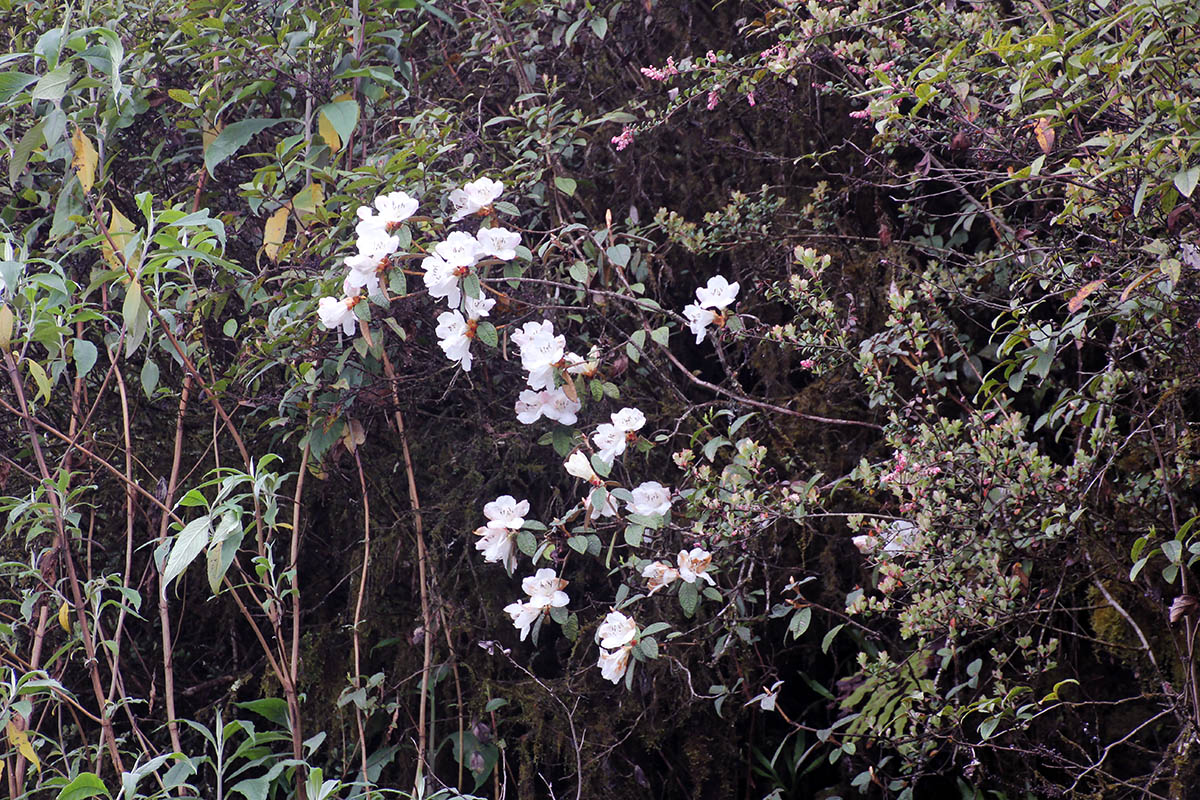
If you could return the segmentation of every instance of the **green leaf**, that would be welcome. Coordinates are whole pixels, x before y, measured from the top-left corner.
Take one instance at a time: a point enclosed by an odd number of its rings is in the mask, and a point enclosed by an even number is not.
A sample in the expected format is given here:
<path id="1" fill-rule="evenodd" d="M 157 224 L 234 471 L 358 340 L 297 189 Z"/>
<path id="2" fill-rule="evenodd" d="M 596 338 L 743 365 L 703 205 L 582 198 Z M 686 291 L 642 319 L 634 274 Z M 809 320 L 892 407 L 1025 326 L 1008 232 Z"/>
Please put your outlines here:
<path id="1" fill-rule="evenodd" d="M 789 622 L 788 628 L 788 632 L 792 637 L 797 639 L 805 633 L 810 625 L 812 613 L 811 608 L 806 606 L 793 614 Z"/>
<path id="2" fill-rule="evenodd" d="M 149 317 L 149 309 L 142 298 L 139 281 L 135 280 L 127 287 L 126 295 L 123 302 L 122 313 L 126 329 L 125 350 L 127 359 L 138 348 L 145 336 L 148 327 Z"/>
<path id="3" fill-rule="evenodd" d="M 1200 180 L 1200 165 L 1186 169 L 1182 169 L 1175 175 L 1173 181 L 1180 194 L 1186 198 L 1190 198 Z"/>
<path id="4" fill-rule="evenodd" d="M 479 276 L 473 272 L 466 275 L 463 281 L 463 293 L 468 297 L 475 299 L 481 298 L 481 286 Z"/>
<path id="5" fill-rule="evenodd" d="M 629 545 L 633 547 L 640 547 L 643 541 L 644 528 L 639 525 L 629 525 L 625 528 L 624 535 L 624 541 Z"/>
<path id="6" fill-rule="evenodd" d="M 557 425 L 551 432 L 553 447 L 558 455 L 564 457 L 568 456 L 573 447 L 573 432 L 571 428 L 561 425 Z"/>
<path id="7" fill-rule="evenodd" d="M 646 658 L 652 660 L 658 658 L 659 653 L 657 641 L 653 638 L 647 637 L 640 639 L 638 646 L 641 651 Z"/>
<path id="8" fill-rule="evenodd" d="M 568 271 L 571 278 L 579 283 L 584 284 L 588 283 L 589 274 L 589 270 L 586 264 L 581 261 L 575 261 L 570 267 Z"/>
<path id="9" fill-rule="evenodd" d="M 209 542 L 212 529 L 210 515 L 205 515 L 190 522 L 175 538 L 162 575 L 164 589 L 189 566 L 192 561 L 202 552 Z"/>
<path id="10" fill-rule="evenodd" d="M 43 402 L 49 402 L 52 383 L 45 370 L 38 361 L 30 359 L 26 361 L 29 373 L 33 378 L 38 387 L 38 396 L 42 398 Z"/>
<path id="11" fill-rule="evenodd" d="M 154 391 L 158 384 L 159 376 L 159 369 L 154 360 L 147 356 L 140 373 L 140 380 L 147 397 L 152 397 Z"/>
<path id="12" fill-rule="evenodd" d="M 477 326 L 476 331 L 476 338 L 488 347 L 495 348 L 498 346 L 498 334 L 496 329 L 492 323 L 485 321 L 480 321 Z"/>
<path id="13" fill-rule="evenodd" d="M 489 700 L 485 706 L 484 711 L 487 713 L 494 711 L 508 704 L 508 700 L 504 698 L 494 698 Z"/>
<path id="14" fill-rule="evenodd" d="M 562 192 L 569 197 L 574 196 L 577 187 L 577 183 L 574 179 L 565 177 L 555 177 L 554 182 L 557 188 Z"/>
<path id="15" fill-rule="evenodd" d="M 581 554 L 586 553 L 588 546 L 588 539 L 586 535 L 577 535 L 569 538 L 567 543 L 570 548 Z"/>
<path id="16" fill-rule="evenodd" d="M 690 618 L 694 615 L 699 603 L 699 594 L 694 583 L 683 582 L 680 586 L 678 597 L 680 605 L 685 615 Z"/>
<path id="17" fill-rule="evenodd" d="M 533 534 L 524 530 L 520 530 L 516 536 L 516 544 L 518 549 L 526 555 L 532 557 L 537 549 L 537 539 Z"/>
<path id="18" fill-rule="evenodd" d="M 32 92 L 32 100 L 48 100 L 56 103 L 62 99 L 73 78 L 73 72 L 69 64 L 63 64 L 42 76 L 38 81 Z"/>
<path id="19" fill-rule="evenodd" d="M 207 576 L 212 593 L 217 595 L 222 580 L 231 566 L 246 532 L 235 514 L 224 514 L 212 538 L 206 557 Z"/>
<path id="20" fill-rule="evenodd" d="M 661 346 L 666 347 L 668 346 L 670 332 L 668 326 L 662 326 L 651 331 L 650 335 L 652 340 Z"/>
<path id="21" fill-rule="evenodd" d="M 640 633 L 640 636 L 645 637 L 651 636 L 664 631 L 669 630 L 671 626 L 665 622 L 656 622 L 643 628 Z"/>
<path id="22" fill-rule="evenodd" d="M 33 82 L 38 80 L 38 76 L 16 71 L 12 72 L 0 73 L 0 104 L 5 103 L 15 95 L 20 92 Z"/>
<path id="23" fill-rule="evenodd" d="M 986 740 L 992 736 L 1000 721 L 1000 717 L 990 717 L 980 724 L 979 729 L 978 728 L 981 739 Z"/>
<path id="24" fill-rule="evenodd" d="M 45 117 L 25 133 L 11 153 L 8 172 L 10 185 L 14 184 L 23 172 L 30 156 L 34 150 L 43 145 L 45 141 L 43 131 L 46 121 Z"/>
<path id="25" fill-rule="evenodd" d="M 1174 540 L 1168 540 L 1162 544 L 1162 549 L 1163 553 L 1171 563 L 1180 563 L 1182 559 L 1183 548 L 1181 542 Z"/>
<path id="26" fill-rule="evenodd" d="M 81 378 L 87 375 L 94 365 L 97 359 L 98 353 L 96 346 L 88 340 L 82 339 L 75 339 L 73 344 L 72 351 L 74 361 L 76 368 L 77 376 Z"/>
<path id="27" fill-rule="evenodd" d="M 615 264 L 622 267 L 628 266 L 632 253 L 630 246 L 623 244 L 620 244 L 607 248 L 606 253 L 609 259 Z"/>
<path id="28" fill-rule="evenodd" d="M 265 129 L 285 121 L 281 119 L 252 119 L 234 123 L 224 128 L 208 146 L 204 155 L 205 166 L 210 175 L 214 175 L 215 168 L 247 144 L 256 135 Z"/>
<path id="29" fill-rule="evenodd" d="M 845 623 L 841 623 L 826 633 L 822 640 L 821 649 L 823 653 L 828 653 L 829 648 L 839 632 L 845 625 Z"/>
<path id="30" fill-rule="evenodd" d="M 56 800 L 85 800 L 96 797 L 111 797 L 111 796 L 101 779 L 93 773 L 87 772 L 80 774 L 62 789 L 57 796 Z"/>
<path id="31" fill-rule="evenodd" d="M 344 100 L 326 104 L 320 107 L 319 113 L 324 115 L 337 133 L 343 143 L 347 141 L 358 122 L 359 114 L 359 106 L 355 100 Z"/>

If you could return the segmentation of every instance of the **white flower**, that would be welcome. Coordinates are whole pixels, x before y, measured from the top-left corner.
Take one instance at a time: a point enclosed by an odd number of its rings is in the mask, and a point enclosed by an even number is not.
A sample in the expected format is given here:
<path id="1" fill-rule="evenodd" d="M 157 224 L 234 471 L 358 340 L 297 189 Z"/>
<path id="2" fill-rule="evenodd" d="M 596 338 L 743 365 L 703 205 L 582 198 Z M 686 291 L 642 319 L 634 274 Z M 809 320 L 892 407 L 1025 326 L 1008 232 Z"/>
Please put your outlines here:
<path id="1" fill-rule="evenodd" d="M 497 301 L 493 298 L 473 298 L 469 296 L 463 296 L 463 307 L 468 319 L 475 320 L 489 316 L 489 312 L 495 305 Z"/>
<path id="2" fill-rule="evenodd" d="M 354 297 L 360 294 L 360 291 L 364 286 L 371 295 L 380 293 L 380 283 L 378 277 L 374 272 L 364 273 L 351 269 L 344 278 L 343 285 L 343 293 L 348 297 Z"/>
<path id="3" fill-rule="evenodd" d="M 586 454 L 581 451 L 575 451 L 564 463 L 565 468 L 570 475 L 584 480 L 595 485 L 600 485 L 602 482 L 595 472 L 591 465 L 590 460 Z"/>
<path id="4" fill-rule="evenodd" d="M 396 252 L 399 246 L 399 239 L 389 234 L 383 229 L 373 229 L 359 236 L 356 242 L 359 254 L 363 256 L 380 262 L 386 257 Z"/>
<path id="5" fill-rule="evenodd" d="M 715 585 L 713 578 L 706 573 L 711 561 L 711 554 L 701 548 L 697 547 L 689 551 L 680 551 L 678 555 L 678 566 L 679 578 L 689 583 L 694 583 L 697 578 L 702 578 L 711 585 Z"/>
<path id="6" fill-rule="evenodd" d="M 614 610 L 607 615 L 604 621 L 598 628 L 596 634 L 600 641 L 600 647 L 608 649 L 615 649 L 631 643 L 637 634 L 637 626 L 634 620 L 619 612 Z"/>
<path id="7" fill-rule="evenodd" d="M 520 630 L 520 637 L 522 641 L 526 638 L 533 623 L 543 615 L 543 608 L 524 601 L 516 601 L 503 608 L 513 619 L 514 626 Z"/>
<path id="8" fill-rule="evenodd" d="M 665 562 L 655 561 L 643 568 L 641 575 L 648 579 L 648 587 L 650 595 L 671 583 L 679 577 L 679 571 Z"/>
<path id="9" fill-rule="evenodd" d="M 445 240 L 434 246 L 434 253 L 455 268 L 472 267 L 479 259 L 479 252 L 478 243 L 474 237 L 462 231 L 454 231 L 449 234 Z"/>
<path id="10" fill-rule="evenodd" d="M 466 322 L 459 311 L 444 311 L 437 318 L 436 334 L 439 339 L 438 344 L 450 360 L 459 362 L 463 370 L 469 372 L 472 365 L 472 356 L 470 350 L 471 339 L 468 335 L 469 330 Z"/>
<path id="11" fill-rule="evenodd" d="M 437 255 L 432 255 L 423 259 L 422 266 L 424 273 L 423 279 L 431 297 L 436 298 L 445 298 L 451 308 L 457 308 L 462 297 L 458 277 L 455 272 L 455 268 Z"/>
<path id="12" fill-rule="evenodd" d="M 515 410 L 518 420 L 522 423 L 527 425 L 535 422 L 543 415 L 544 405 L 541 398 L 541 392 L 526 389 L 521 392 L 515 405 Z"/>
<path id="13" fill-rule="evenodd" d="M 527 380 L 531 390 L 554 389 L 554 365 L 562 360 L 565 349 L 565 335 L 553 335 L 553 326 L 548 320 L 541 323 L 528 322 L 518 331 L 512 335 L 512 339 L 519 347 L 523 366 L 529 373 Z"/>
<path id="14" fill-rule="evenodd" d="M 671 498 L 670 491 L 654 480 L 641 484 L 632 490 L 632 501 L 627 503 L 627 511 L 642 516 L 667 515 L 671 507 Z"/>
<path id="15" fill-rule="evenodd" d="M 515 405 L 518 420 L 524 424 L 531 424 L 542 416 L 565 425 L 573 425 L 577 420 L 576 412 L 580 411 L 581 403 L 570 398 L 561 388 L 540 391 L 522 390 Z"/>
<path id="16" fill-rule="evenodd" d="M 521 234 L 501 227 L 494 228 L 481 228 L 476 234 L 477 246 L 480 254 L 507 261 L 516 257 L 516 247 L 520 244 Z"/>
<path id="17" fill-rule="evenodd" d="M 483 553 L 485 561 L 489 563 L 503 563 L 510 574 L 515 569 L 517 558 L 512 531 L 506 529 L 492 528 L 484 526 L 475 530 L 475 535 L 479 537 L 475 544 L 475 548 Z"/>
<path id="18" fill-rule="evenodd" d="M 696 337 L 696 344 L 702 343 L 706 336 L 708 326 L 715 320 L 716 316 L 712 310 L 703 308 L 697 304 L 688 304 L 683 310 L 683 314 L 687 320 L 689 329 Z"/>
<path id="19" fill-rule="evenodd" d="M 540 608 L 559 607 L 565 606 L 570 602 L 567 594 L 561 590 L 567 586 L 569 582 L 558 577 L 552 568 L 541 568 L 532 576 L 527 577 L 522 580 L 522 589 L 530 598 L 529 603 Z"/>
<path id="20" fill-rule="evenodd" d="M 452 217 L 452 221 L 458 221 L 491 206 L 503 191 L 503 184 L 485 177 L 465 184 L 462 189 L 453 190 L 448 198 L 455 207 L 455 212 Z"/>
<path id="21" fill-rule="evenodd" d="M 616 457 L 624 452 L 627 442 L 625 433 L 612 424 L 601 423 L 591 437 L 593 443 L 597 449 L 597 456 L 611 467 Z"/>
<path id="22" fill-rule="evenodd" d="M 872 535 L 859 535 L 852 537 L 852 542 L 857 549 L 864 555 L 868 555 L 874 551 L 878 545 L 878 541 L 876 537 Z"/>
<path id="23" fill-rule="evenodd" d="M 600 351 L 599 347 L 593 345 L 586 360 L 581 356 L 572 352 L 564 353 L 563 362 L 566 366 L 566 372 L 570 374 L 582 374 L 587 377 L 595 375 L 599 367 Z"/>
<path id="24" fill-rule="evenodd" d="M 389 232 L 416 212 L 419 202 L 401 190 L 376 197 L 374 203 L 375 209 L 368 206 L 360 206 L 356 213 L 360 221 L 356 226 L 356 233 L 361 236 L 366 232 L 377 230 Z M 376 208 L 379 213 L 375 213 Z"/>
<path id="25" fill-rule="evenodd" d="M 919 540 L 921 529 L 911 521 L 905 520 L 894 520 L 882 533 L 884 542 L 884 551 L 890 555 L 912 553 L 918 550 L 920 545 Z"/>
<path id="26" fill-rule="evenodd" d="M 336 329 L 340 326 L 346 335 L 351 335 L 355 334 L 357 319 L 353 311 L 354 299 L 348 298 L 321 297 L 319 301 L 318 308 L 318 315 L 323 326 L 328 329 Z"/>
<path id="27" fill-rule="evenodd" d="M 706 287 L 696 288 L 696 297 L 700 306 L 706 308 L 723 309 L 733 302 L 737 295 L 740 287 L 737 281 L 731 284 L 722 276 L 718 275 L 709 279 Z"/>
<path id="28" fill-rule="evenodd" d="M 611 415 L 612 424 L 619 430 L 626 433 L 640 430 L 645 425 L 646 419 L 644 415 L 639 409 L 627 407 Z"/>
<path id="29" fill-rule="evenodd" d="M 487 527 L 497 529 L 505 529 L 518 530 L 524 523 L 524 514 L 528 513 L 530 506 L 528 500 L 523 500 L 518 503 L 512 495 L 503 495 L 484 505 L 484 514 L 488 519 Z"/>
<path id="30" fill-rule="evenodd" d="M 632 646 L 628 645 L 614 651 L 601 649 L 597 666 L 601 668 L 603 678 L 615 684 L 619 683 L 625 674 L 630 661 Z"/>
<path id="31" fill-rule="evenodd" d="M 763 686 L 763 693 L 759 694 L 747 701 L 746 706 L 756 703 L 758 703 L 761 709 L 769 712 L 775 710 L 778 691 L 784 682 L 783 680 L 778 680 L 769 688 Z"/>
<path id="32" fill-rule="evenodd" d="M 549 419 L 556 421 L 564 425 L 574 425 L 577 420 L 577 413 L 581 408 L 582 404 L 577 400 L 571 399 L 561 387 L 550 390 L 541 391 L 541 401 L 543 405 L 542 413 Z"/>

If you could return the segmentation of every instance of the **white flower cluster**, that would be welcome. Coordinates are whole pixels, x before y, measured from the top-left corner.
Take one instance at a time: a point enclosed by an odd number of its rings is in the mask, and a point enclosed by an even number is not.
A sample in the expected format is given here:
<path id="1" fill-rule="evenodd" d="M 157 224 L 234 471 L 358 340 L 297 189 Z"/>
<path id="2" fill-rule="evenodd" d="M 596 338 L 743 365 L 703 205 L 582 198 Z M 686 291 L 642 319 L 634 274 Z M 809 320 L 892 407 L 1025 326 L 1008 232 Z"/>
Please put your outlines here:
<path id="1" fill-rule="evenodd" d="M 513 618 L 514 626 L 520 630 L 520 639 L 525 640 L 532 625 L 553 607 L 565 607 L 569 602 L 569 596 L 561 590 L 569 584 L 567 580 L 559 578 L 552 568 L 540 568 L 535 575 L 522 579 L 522 589 L 530 599 L 524 601 L 518 600 L 506 606 L 504 610 Z"/>
<path id="2" fill-rule="evenodd" d="M 514 547 L 514 538 L 517 532 L 524 524 L 524 515 L 528 513 L 530 508 L 528 500 L 517 501 L 510 495 L 503 495 L 484 506 L 484 513 L 488 520 L 485 526 L 476 529 L 474 534 L 479 537 L 475 547 L 484 554 L 485 561 L 489 563 L 503 563 L 510 575 L 516 567 L 516 553 Z"/>
<path id="3" fill-rule="evenodd" d="M 707 333 L 707 327 L 715 322 L 719 327 L 724 326 L 726 319 L 725 309 L 734 301 L 740 288 L 738 282 L 730 283 L 722 276 L 718 275 L 709 279 L 707 285 L 696 289 L 696 302 L 685 306 L 682 313 L 688 322 L 689 329 L 696 337 L 696 344 L 702 343 Z"/>
<path id="4" fill-rule="evenodd" d="M 400 241 L 393 233 L 401 224 L 415 213 L 419 202 L 404 192 L 398 191 L 377 196 L 372 206 L 360 206 L 356 213 L 359 221 L 356 225 L 356 253 L 343 261 L 348 272 L 343 279 L 343 297 L 323 297 L 319 300 L 318 313 L 321 323 L 328 329 L 341 328 L 346 335 L 355 333 L 357 319 L 353 310 L 361 299 L 361 290 L 365 288 L 368 294 L 380 293 L 380 275 L 391 267 L 391 256 L 399 249 Z"/>
<path id="5" fill-rule="evenodd" d="M 694 583 L 701 578 L 710 585 L 715 585 L 714 579 L 707 572 L 712 557 L 710 553 L 698 546 L 689 551 L 683 550 L 678 553 L 676 568 L 665 562 L 655 561 L 643 568 L 642 576 L 648 579 L 648 588 L 651 595 L 678 579 L 688 583 Z"/>
<path id="6" fill-rule="evenodd" d="M 598 627 L 596 635 L 601 649 L 597 665 L 601 670 L 603 677 L 615 684 L 619 682 L 628 668 L 633 647 L 639 630 L 634 620 L 613 609 L 606 617 L 603 623 Z"/>

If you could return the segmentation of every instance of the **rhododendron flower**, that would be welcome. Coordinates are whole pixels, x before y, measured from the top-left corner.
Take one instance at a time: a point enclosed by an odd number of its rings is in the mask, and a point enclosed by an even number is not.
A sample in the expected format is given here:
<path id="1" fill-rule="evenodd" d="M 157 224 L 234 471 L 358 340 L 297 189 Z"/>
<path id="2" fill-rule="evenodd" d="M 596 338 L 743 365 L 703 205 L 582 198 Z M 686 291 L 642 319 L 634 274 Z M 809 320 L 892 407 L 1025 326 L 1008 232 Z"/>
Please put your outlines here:
<path id="1" fill-rule="evenodd" d="M 507 529 L 482 527 L 476 529 L 474 533 L 479 537 L 475 544 L 475 548 L 483 553 L 485 561 L 489 563 L 503 563 L 510 575 L 517 565 L 517 553 L 515 549 L 513 532 Z"/>
<path id="2" fill-rule="evenodd" d="M 477 320 L 489 316 L 490 311 L 495 305 L 497 301 L 493 298 L 473 298 L 469 296 L 463 296 L 463 308 L 468 319 L 473 320 Z"/>
<path id="3" fill-rule="evenodd" d="M 587 455 L 581 451 L 575 451 L 564 463 L 565 468 L 570 475 L 584 480 L 595 485 L 602 485 L 602 480 L 598 477 L 593 468 Z"/>
<path id="4" fill-rule="evenodd" d="M 619 683 L 626 673 L 631 658 L 632 645 L 628 645 L 614 651 L 601 649 L 597 665 L 601 670 L 603 678 L 615 684 Z"/>
<path id="5" fill-rule="evenodd" d="M 558 577 L 553 569 L 547 568 L 541 568 L 532 576 L 527 577 L 522 580 L 522 589 L 530 598 L 529 603 L 540 608 L 561 607 L 566 606 L 569 602 L 569 596 L 561 590 L 567 586 L 569 582 Z"/>
<path id="6" fill-rule="evenodd" d="M 698 304 L 689 304 L 683 308 L 683 315 L 687 320 L 689 329 L 696 337 L 696 344 L 702 343 L 706 336 L 708 327 L 716 318 L 715 312 L 710 309 L 703 308 Z"/>
<path id="7" fill-rule="evenodd" d="M 580 410 L 581 402 L 569 398 L 562 388 L 539 391 L 525 390 L 519 395 L 515 408 L 518 420 L 525 424 L 531 424 L 542 416 L 565 425 L 573 425 L 577 420 L 576 412 Z"/>
<path id="8" fill-rule="evenodd" d="M 611 142 L 617 151 L 623 150 L 633 143 L 634 139 L 634 129 L 627 125 L 622 128 L 621 133 L 611 138 Z"/>
<path id="9" fill-rule="evenodd" d="M 644 415 L 639 409 L 626 407 L 611 415 L 611 420 L 613 425 L 619 430 L 626 433 L 638 431 L 644 426 L 646 419 Z"/>
<path id="10" fill-rule="evenodd" d="M 461 231 L 453 231 L 443 241 L 434 246 L 434 253 L 451 266 L 457 268 L 465 268 L 473 266 L 479 259 L 479 244 L 473 236 Z"/>
<path id="11" fill-rule="evenodd" d="M 594 376 L 598 370 L 601 352 L 598 346 L 593 345 L 590 349 L 586 360 L 581 356 L 572 352 L 565 353 L 562 359 L 567 373 L 572 374 L 581 374 L 587 377 Z"/>
<path id="12" fill-rule="evenodd" d="M 353 310 L 356 300 L 352 298 L 321 297 L 318 304 L 318 315 L 323 326 L 328 329 L 336 329 L 340 326 L 345 334 L 353 335 L 356 329 L 357 319 Z"/>
<path id="13" fill-rule="evenodd" d="M 378 196 L 374 202 L 374 210 L 369 206 L 359 206 L 356 213 L 360 221 L 356 224 L 356 233 L 361 236 L 370 231 L 381 231 L 388 235 L 397 226 L 416 212 L 419 202 L 401 190 Z"/>
<path id="14" fill-rule="evenodd" d="M 678 568 L 679 578 L 689 583 L 694 583 L 698 578 L 702 578 L 711 585 L 715 585 L 713 578 L 706 573 L 711 561 L 711 554 L 701 548 L 697 547 L 689 551 L 680 551 L 678 555 Z"/>
<path id="15" fill-rule="evenodd" d="M 451 308 L 458 308 L 462 295 L 459 283 L 459 279 L 454 267 L 437 255 L 432 255 L 423 259 L 422 266 L 424 271 L 423 280 L 431 297 L 436 298 L 445 298 Z"/>
<path id="16" fill-rule="evenodd" d="M 503 191 L 503 184 L 484 177 L 466 184 L 460 189 L 456 189 L 450 192 L 448 199 L 455 207 L 455 211 L 452 217 L 452 221 L 457 221 L 490 207 Z"/>
<path id="17" fill-rule="evenodd" d="M 518 503 L 512 495 L 503 495 L 484 505 L 484 514 L 488 519 L 487 527 L 495 529 L 505 529 L 518 530 L 524 523 L 524 515 L 529 512 L 530 506 L 528 500 L 523 500 Z"/>
<path id="18" fill-rule="evenodd" d="M 505 607 L 504 611 L 512 617 L 514 626 L 520 630 L 520 638 L 522 642 L 527 636 L 531 627 L 544 613 L 543 608 L 528 602 L 516 601 Z"/>
<path id="19" fill-rule="evenodd" d="M 607 614 L 604 621 L 598 628 L 596 634 L 600 641 L 600 647 L 608 649 L 616 649 L 632 642 L 637 634 L 637 625 L 633 619 L 615 610 Z"/>
<path id="20" fill-rule="evenodd" d="M 512 335 L 512 340 L 519 345 L 523 368 L 530 372 L 527 381 L 531 389 L 537 390 L 554 388 L 554 366 L 562 360 L 565 349 L 565 336 L 553 334 L 553 326 L 548 320 L 541 323 L 528 322 L 518 331 Z"/>
<path id="21" fill-rule="evenodd" d="M 641 575 L 648 579 L 648 587 L 650 595 L 673 582 L 679 577 L 679 571 L 665 562 L 655 561 L 643 568 Z"/>
<path id="22" fill-rule="evenodd" d="M 591 437 L 594 446 L 598 449 L 597 456 L 608 465 L 612 465 L 616 457 L 620 455 L 625 451 L 627 442 L 625 432 L 610 423 L 601 423 Z"/>
<path id="23" fill-rule="evenodd" d="M 470 350 L 471 339 L 468 326 L 461 313 L 457 311 L 447 311 L 441 313 L 437 318 L 437 326 L 435 332 L 439 339 L 438 344 L 450 360 L 459 362 L 463 370 L 469 372 L 472 365 L 472 356 Z"/>
<path id="24" fill-rule="evenodd" d="M 737 282 L 730 284 L 724 276 L 717 275 L 709 279 L 706 287 L 696 288 L 696 295 L 699 305 L 705 308 L 724 309 L 735 300 L 740 288 Z"/>
<path id="25" fill-rule="evenodd" d="M 477 251 L 483 256 L 488 256 L 507 261 L 516 257 L 516 247 L 520 244 L 521 234 L 501 227 L 494 228 L 482 228 L 476 233 Z"/>
<path id="26" fill-rule="evenodd" d="M 354 297 L 360 294 L 360 290 L 365 287 L 369 294 L 377 294 L 380 290 L 380 283 L 377 274 L 373 271 L 369 273 L 362 273 L 352 269 L 348 271 L 343 281 L 343 294 L 347 297 Z"/>
<path id="27" fill-rule="evenodd" d="M 631 491 L 632 501 L 627 503 L 627 511 L 643 516 L 667 515 L 671 507 L 671 498 L 670 491 L 654 480 L 640 484 Z"/>

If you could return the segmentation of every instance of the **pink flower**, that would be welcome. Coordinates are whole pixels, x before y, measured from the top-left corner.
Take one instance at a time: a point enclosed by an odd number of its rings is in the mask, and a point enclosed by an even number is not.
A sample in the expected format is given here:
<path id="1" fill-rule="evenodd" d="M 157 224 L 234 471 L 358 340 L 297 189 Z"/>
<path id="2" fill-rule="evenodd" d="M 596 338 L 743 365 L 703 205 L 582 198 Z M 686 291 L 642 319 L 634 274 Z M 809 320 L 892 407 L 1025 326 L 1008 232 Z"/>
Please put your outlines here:
<path id="1" fill-rule="evenodd" d="M 718 105 L 719 99 L 719 94 L 714 90 L 708 93 L 707 100 L 707 110 L 711 111 Z"/>
<path id="2" fill-rule="evenodd" d="M 716 55 L 713 50 L 710 49 L 707 53 L 706 56 L 709 62 L 713 64 L 716 64 L 718 60 Z"/>
<path id="3" fill-rule="evenodd" d="M 752 91 L 747 93 L 746 98 L 748 103 L 752 108 L 756 105 L 754 92 Z"/>
<path id="4" fill-rule="evenodd" d="M 621 151 L 627 147 L 633 142 L 634 136 L 634 130 L 629 126 L 625 126 L 619 135 L 612 137 L 611 142 L 617 151 Z"/>

